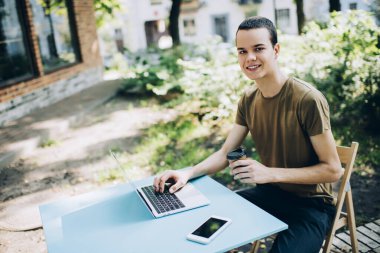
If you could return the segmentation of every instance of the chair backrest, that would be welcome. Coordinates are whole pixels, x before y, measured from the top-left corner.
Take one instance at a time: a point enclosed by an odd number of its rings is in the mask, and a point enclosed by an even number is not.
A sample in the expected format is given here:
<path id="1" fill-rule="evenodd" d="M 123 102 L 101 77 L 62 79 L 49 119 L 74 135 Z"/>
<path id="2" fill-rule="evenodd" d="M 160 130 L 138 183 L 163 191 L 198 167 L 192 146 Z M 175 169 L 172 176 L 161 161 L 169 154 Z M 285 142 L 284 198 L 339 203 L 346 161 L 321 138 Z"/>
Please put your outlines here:
<path id="1" fill-rule="evenodd" d="M 338 193 L 337 198 L 337 202 L 336 204 L 338 209 L 340 203 L 343 204 L 344 200 L 344 193 L 350 190 L 350 186 L 349 182 L 353 168 L 359 144 L 356 142 L 352 142 L 350 147 L 341 146 L 337 146 L 337 150 L 340 161 L 343 166 L 344 172 L 344 173 L 341 180 L 341 184 Z"/>
<path id="2" fill-rule="evenodd" d="M 348 225 L 350 232 L 350 236 L 351 242 L 352 252 L 358 252 L 358 244 L 356 234 L 356 230 L 355 219 L 352 196 L 350 184 L 349 182 L 353 168 L 359 144 L 356 142 L 352 142 L 350 147 L 337 146 L 337 150 L 340 161 L 343 167 L 344 173 L 342 177 L 341 182 L 338 193 L 336 205 L 336 215 L 332 224 L 330 231 L 327 236 L 323 248 L 323 253 L 330 252 L 332 246 L 332 242 L 335 235 L 336 230 L 346 225 Z M 341 211 L 344 203 L 346 204 L 347 214 L 345 214 Z"/>

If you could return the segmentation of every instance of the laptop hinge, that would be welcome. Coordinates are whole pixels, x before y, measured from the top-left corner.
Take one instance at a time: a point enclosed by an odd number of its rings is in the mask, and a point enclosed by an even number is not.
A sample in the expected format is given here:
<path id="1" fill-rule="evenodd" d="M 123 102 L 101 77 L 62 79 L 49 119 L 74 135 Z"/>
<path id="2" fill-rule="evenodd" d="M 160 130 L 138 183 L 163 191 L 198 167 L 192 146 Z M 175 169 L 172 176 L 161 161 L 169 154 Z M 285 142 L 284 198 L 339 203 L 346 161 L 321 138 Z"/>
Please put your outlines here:
<path id="1" fill-rule="evenodd" d="M 149 208 L 152 213 L 153 213 L 153 211 L 149 205 L 146 201 L 142 194 L 141 194 L 139 190 L 137 190 L 137 191 L 141 198 L 145 203 L 148 208 Z"/>

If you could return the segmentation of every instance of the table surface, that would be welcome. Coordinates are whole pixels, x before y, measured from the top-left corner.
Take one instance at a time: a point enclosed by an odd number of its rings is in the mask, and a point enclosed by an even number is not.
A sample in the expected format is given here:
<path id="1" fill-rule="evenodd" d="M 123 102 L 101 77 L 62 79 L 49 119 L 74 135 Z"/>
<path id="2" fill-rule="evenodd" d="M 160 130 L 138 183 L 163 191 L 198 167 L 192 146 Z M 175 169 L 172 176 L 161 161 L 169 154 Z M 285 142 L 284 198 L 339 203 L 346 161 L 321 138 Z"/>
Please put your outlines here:
<path id="1" fill-rule="evenodd" d="M 130 184 L 123 184 L 39 206 L 47 245 L 49 253 L 104 253 L 108 252 L 115 253 L 144 253 L 161 252 L 170 253 L 187 252 L 191 253 L 214 252 L 224 252 L 253 241 L 287 229 L 286 224 L 247 201 L 209 177 L 205 176 L 192 181 L 196 188 L 202 192 L 211 201 L 210 205 L 156 219 L 151 214 Z M 208 246 L 187 240 L 186 236 L 212 215 L 216 215 L 232 219 L 231 225 L 218 236 Z M 144 185 L 153 183 L 153 177 L 134 182 L 138 185 Z"/>

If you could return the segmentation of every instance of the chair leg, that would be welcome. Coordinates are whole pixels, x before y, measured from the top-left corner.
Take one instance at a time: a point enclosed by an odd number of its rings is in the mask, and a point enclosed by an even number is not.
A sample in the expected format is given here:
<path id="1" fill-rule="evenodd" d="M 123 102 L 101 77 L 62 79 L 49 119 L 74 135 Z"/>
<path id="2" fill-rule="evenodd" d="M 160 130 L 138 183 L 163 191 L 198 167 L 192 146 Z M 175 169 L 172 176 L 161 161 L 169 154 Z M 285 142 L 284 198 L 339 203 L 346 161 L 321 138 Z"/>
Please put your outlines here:
<path id="1" fill-rule="evenodd" d="M 260 245 L 260 241 L 258 240 L 256 242 L 255 240 L 252 244 L 252 246 L 250 252 L 251 253 L 257 253 L 259 249 Z"/>
<path id="2" fill-rule="evenodd" d="M 342 207 L 343 201 L 337 208 L 336 214 L 332 224 L 331 223 L 331 228 L 326 237 L 323 247 L 323 253 L 328 253 L 331 251 L 333 239 L 335 235 L 335 233 L 338 228 L 338 221 L 340 217 L 340 213 L 342 209 Z"/>
<path id="3" fill-rule="evenodd" d="M 332 245 L 333 240 L 335 232 L 335 229 L 332 229 L 328 234 L 325 240 L 323 247 L 323 253 L 329 253 L 331 251 Z"/>
<path id="4" fill-rule="evenodd" d="M 354 253 L 358 253 L 358 242 L 356 232 L 356 225 L 354 211 L 353 203 L 352 194 L 351 190 L 347 192 L 345 198 L 347 213 L 348 227 L 349 227 L 351 243 L 352 251 Z"/>

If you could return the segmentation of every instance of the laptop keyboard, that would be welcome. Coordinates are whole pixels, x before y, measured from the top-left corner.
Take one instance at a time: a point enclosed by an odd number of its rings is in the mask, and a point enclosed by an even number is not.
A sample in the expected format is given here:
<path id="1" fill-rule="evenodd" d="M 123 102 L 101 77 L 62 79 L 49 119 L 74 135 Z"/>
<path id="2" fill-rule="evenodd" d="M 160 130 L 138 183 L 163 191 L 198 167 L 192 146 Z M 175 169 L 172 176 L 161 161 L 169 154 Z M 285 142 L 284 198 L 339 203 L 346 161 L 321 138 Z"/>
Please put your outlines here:
<path id="1" fill-rule="evenodd" d="M 167 187 L 165 187 L 165 189 L 163 193 L 159 193 L 154 191 L 153 184 L 152 186 L 148 186 L 144 187 L 141 188 L 154 207 L 157 212 L 158 213 L 162 213 L 173 210 L 179 209 L 185 207 L 185 205 L 180 201 L 176 195 L 169 192 Z"/>

